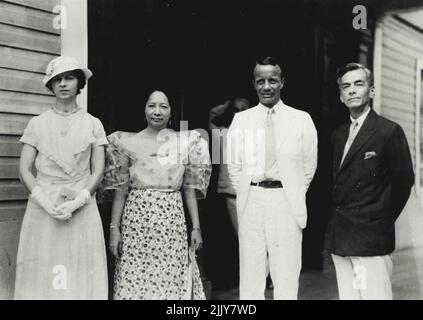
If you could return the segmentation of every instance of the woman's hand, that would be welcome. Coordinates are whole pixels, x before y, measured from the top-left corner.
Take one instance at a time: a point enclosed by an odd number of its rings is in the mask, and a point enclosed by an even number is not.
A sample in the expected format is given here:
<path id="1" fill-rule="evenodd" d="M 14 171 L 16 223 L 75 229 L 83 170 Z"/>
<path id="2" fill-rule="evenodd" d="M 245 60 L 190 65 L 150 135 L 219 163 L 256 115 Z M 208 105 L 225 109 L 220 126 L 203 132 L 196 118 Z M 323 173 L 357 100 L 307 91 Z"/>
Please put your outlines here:
<path id="1" fill-rule="evenodd" d="M 56 208 L 56 213 L 53 217 L 56 219 L 63 221 L 66 221 L 71 219 L 73 210 L 73 206 L 70 202 L 72 201 L 68 201 Z"/>
<path id="2" fill-rule="evenodd" d="M 194 228 L 191 233 L 191 245 L 195 250 L 196 251 L 202 248 L 202 244 L 203 242 L 201 234 L 201 230 L 198 228 Z"/>
<path id="3" fill-rule="evenodd" d="M 112 228 L 111 227 L 110 232 L 109 249 L 114 257 L 118 259 L 121 255 L 121 239 L 122 239 L 120 230 L 118 229 L 120 228 Z"/>
<path id="4" fill-rule="evenodd" d="M 41 187 L 37 186 L 35 186 L 32 191 L 31 195 L 32 199 L 36 201 L 49 215 L 55 218 L 58 213 L 56 208 L 53 203 L 44 192 Z"/>
<path id="5" fill-rule="evenodd" d="M 70 220 L 71 216 L 72 218 L 72 214 L 77 208 L 77 206 L 74 200 L 70 200 L 65 202 L 59 206 L 57 208 L 57 214 L 55 217 L 56 219 L 63 220 Z"/>
<path id="6" fill-rule="evenodd" d="M 67 201 L 57 207 L 57 212 L 60 214 L 55 218 L 62 220 L 67 220 L 71 218 L 73 212 L 85 205 L 91 198 L 91 196 L 90 192 L 86 189 L 82 189 L 78 194 L 74 200 Z"/>

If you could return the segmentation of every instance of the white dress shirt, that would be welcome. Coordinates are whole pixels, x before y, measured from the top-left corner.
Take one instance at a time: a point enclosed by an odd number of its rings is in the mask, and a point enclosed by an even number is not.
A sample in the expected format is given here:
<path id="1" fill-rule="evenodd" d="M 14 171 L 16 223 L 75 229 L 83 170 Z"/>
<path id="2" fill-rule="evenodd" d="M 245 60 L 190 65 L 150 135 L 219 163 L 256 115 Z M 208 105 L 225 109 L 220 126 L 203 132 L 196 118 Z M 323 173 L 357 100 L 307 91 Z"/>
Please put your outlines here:
<path id="1" fill-rule="evenodd" d="M 368 110 L 361 115 L 356 119 L 354 118 L 350 115 L 351 122 L 350 126 L 349 135 L 344 147 L 343 155 L 340 164 L 341 167 L 343 163 L 347 154 L 357 135 L 369 112 L 370 112 L 370 108 L 368 108 Z"/>
<path id="2" fill-rule="evenodd" d="M 265 157 L 266 151 L 265 134 L 256 136 L 258 140 L 257 149 L 258 154 L 256 166 L 252 178 L 252 182 L 260 182 L 266 180 L 280 180 L 280 178 L 277 161 L 275 161 L 272 167 L 265 176 Z M 258 107 L 260 111 L 260 115 L 257 121 L 262 124 L 263 131 L 265 131 L 265 125 L 268 112 L 269 108 L 259 103 Z M 281 112 L 281 108 L 283 108 L 283 104 L 281 100 L 271 108 L 274 109 L 275 113 L 273 116 L 273 121 L 275 122 L 277 117 L 278 112 Z M 275 141 L 277 141 L 278 136 L 275 136 Z M 274 123 L 276 127 L 277 123 Z"/>
<path id="3" fill-rule="evenodd" d="M 357 121 L 357 129 L 356 127 L 357 132 L 359 131 L 365 120 L 371 109 L 369 106 L 368 110 L 361 115 L 356 119 L 354 119 L 350 114 L 350 118 L 352 122 L 355 121 Z"/>

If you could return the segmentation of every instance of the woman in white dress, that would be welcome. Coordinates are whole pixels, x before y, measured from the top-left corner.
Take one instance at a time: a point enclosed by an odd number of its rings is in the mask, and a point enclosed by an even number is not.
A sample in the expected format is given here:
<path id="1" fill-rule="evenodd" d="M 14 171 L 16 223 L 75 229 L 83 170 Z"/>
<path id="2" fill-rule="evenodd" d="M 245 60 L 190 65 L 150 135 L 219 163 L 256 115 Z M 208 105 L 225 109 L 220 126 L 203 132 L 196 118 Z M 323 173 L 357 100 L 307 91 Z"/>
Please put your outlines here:
<path id="1" fill-rule="evenodd" d="M 55 105 L 46 111 L 30 120 L 21 139 L 23 146 L 20 162 L 20 178 L 31 194 L 29 198 L 21 229 L 17 260 L 15 290 L 15 299 L 107 299 L 108 295 L 106 253 L 102 226 L 94 193 L 102 179 L 105 160 L 104 146 L 108 143 L 101 122 L 76 104 L 76 98 L 92 73 L 87 68 L 82 68 L 74 58 L 62 56 L 53 60 L 48 64 L 43 83 L 56 97 Z M 36 176 L 31 170 L 35 166 Z"/>

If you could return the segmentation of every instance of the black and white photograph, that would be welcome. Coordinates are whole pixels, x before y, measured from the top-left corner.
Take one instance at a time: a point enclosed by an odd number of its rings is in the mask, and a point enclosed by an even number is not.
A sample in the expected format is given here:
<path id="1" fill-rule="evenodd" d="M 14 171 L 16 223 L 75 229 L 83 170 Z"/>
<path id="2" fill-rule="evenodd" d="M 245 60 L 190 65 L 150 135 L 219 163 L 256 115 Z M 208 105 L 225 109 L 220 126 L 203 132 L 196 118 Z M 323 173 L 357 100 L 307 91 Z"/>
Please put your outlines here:
<path id="1" fill-rule="evenodd" d="M 423 48 L 423 0 L 0 0 L 0 300 L 137 300 L 162 301 L 153 314 L 189 318 L 239 315 L 253 318 L 263 311 L 261 300 L 423 300 Z"/>

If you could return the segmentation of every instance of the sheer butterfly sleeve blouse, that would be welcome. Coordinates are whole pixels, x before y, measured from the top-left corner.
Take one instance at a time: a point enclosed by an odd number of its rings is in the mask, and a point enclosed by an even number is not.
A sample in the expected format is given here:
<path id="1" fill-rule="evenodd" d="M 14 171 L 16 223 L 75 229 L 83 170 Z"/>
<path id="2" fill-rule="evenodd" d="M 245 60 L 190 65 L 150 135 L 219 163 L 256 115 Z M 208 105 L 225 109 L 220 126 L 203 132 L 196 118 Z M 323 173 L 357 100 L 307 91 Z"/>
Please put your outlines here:
<path id="1" fill-rule="evenodd" d="M 198 198 L 204 198 L 207 192 L 211 171 L 210 159 L 207 142 L 196 131 L 178 132 L 169 131 L 158 136 L 159 142 L 153 141 L 139 134 L 118 131 L 108 136 L 107 159 L 104 182 L 105 189 L 118 189 L 126 192 L 130 189 L 152 189 L 174 191 L 184 188 L 194 188 Z"/>

